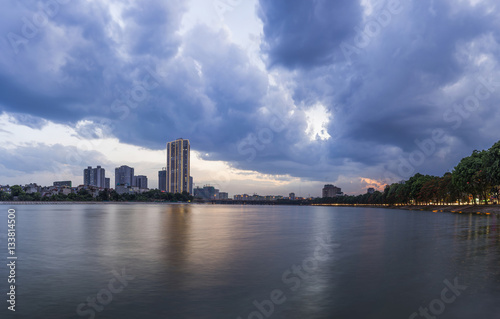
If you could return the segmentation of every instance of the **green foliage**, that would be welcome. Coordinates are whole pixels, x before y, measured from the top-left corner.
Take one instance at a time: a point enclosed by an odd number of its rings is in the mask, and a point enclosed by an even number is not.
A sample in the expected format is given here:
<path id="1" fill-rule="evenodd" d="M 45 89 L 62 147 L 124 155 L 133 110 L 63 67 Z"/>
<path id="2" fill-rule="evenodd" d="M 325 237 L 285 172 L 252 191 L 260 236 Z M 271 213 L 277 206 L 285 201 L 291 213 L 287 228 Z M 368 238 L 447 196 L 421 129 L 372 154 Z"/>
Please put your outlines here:
<path id="1" fill-rule="evenodd" d="M 12 201 L 16 195 L 19 201 L 127 201 L 150 202 L 189 202 L 193 201 L 193 197 L 187 192 L 172 194 L 174 193 L 166 193 L 159 190 L 152 190 L 139 194 L 119 194 L 114 190 L 104 189 L 106 190 L 101 190 L 95 199 L 87 189 L 81 189 L 76 193 L 72 193 L 65 195 L 61 193 L 42 197 L 40 193 L 26 194 L 21 187 L 16 185 L 11 187 L 11 195 L 6 192 L 0 191 L 0 201 Z"/>
<path id="2" fill-rule="evenodd" d="M 22 189 L 22 187 L 18 185 L 13 185 L 15 186 L 10 187 L 12 197 L 13 196 L 17 196 L 24 195 L 25 193 Z"/>
<path id="3" fill-rule="evenodd" d="M 489 151 L 482 151 L 480 152 L 475 150 L 471 156 L 462 159 L 458 165 L 455 168 L 453 172 L 453 185 L 461 192 L 472 196 L 474 203 L 478 196 L 487 204 L 489 200 L 490 192 L 493 185 L 499 177 L 494 172 L 494 170 L 488 167 L 490 161 L 492 161 L 492 157 L 489 153 Z M 489 171 L 491 175 L 488 174 Z"/>

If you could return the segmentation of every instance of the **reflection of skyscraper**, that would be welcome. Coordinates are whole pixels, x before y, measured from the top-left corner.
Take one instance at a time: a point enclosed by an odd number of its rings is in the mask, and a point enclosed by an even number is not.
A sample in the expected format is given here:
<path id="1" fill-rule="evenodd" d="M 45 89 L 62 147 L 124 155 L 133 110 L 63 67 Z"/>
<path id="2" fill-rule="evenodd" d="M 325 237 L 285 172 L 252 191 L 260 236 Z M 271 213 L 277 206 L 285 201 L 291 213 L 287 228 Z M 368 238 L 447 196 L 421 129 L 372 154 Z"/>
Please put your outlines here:
<path id="1" fill-rule="evenodd" d="M 123 165 L 124 166 L 118 167 L 120 168 L 115 168 L 115 186 L 120 185 L 124 185 L 131 186 L 133 185 L 134 169 L 134 168 Z"/>
<path id="2" fill-rule="evenodd" d="M 189 140 L 181 138 L 167 143 L 167 192 L 174 193 L 182 193 L 183 191 L 190 192 L 190 145 Z"/>

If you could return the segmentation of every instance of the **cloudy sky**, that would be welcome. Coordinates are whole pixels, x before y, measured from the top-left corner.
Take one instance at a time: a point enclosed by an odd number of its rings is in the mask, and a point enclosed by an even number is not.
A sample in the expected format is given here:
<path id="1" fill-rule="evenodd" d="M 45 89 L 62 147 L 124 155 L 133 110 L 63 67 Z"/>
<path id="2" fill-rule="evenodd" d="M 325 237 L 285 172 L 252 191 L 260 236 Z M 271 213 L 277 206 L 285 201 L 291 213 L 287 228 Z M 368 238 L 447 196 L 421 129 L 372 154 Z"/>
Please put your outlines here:
<path id="1" fill-rule="evenodd" d="M 157 187 L 157 171 L 165 166 L 165 143 L 180 137 L 190 139 L 192 151 L 192 172 L 196 185 L 212 184 L 233 195 L 239 193 L 319 195 L 323 184 L 334 183 L 350 194 L 365 193 L 367 187 L 381 188 L 385 184 L 407 178 L 416 172 L 442 175 L 475 149 L 486 149 L 500 138 L 500 80 L 497 59 L 500 55 L 500 8 L 497 0 L 199 0 L 132 1 L 5 0 L 0 15 L 0 184 L 23 184 L 31 182 L 49 186 L 55 180 L 72 180 L 75 185 L 82 184 L 83 167 L 102 165 L 113 182 L 115 167 L 126 164 L 135 167 L 136 174 L 148 175 L 151 188 Z"/>

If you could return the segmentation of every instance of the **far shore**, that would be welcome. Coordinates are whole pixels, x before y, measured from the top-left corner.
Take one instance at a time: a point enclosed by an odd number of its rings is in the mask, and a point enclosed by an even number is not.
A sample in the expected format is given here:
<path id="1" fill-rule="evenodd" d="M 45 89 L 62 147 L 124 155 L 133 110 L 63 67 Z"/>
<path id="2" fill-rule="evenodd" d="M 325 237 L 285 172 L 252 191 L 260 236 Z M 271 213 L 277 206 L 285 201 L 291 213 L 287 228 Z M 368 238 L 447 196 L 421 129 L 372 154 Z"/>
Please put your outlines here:
<path id="1" fill-rule="evenodd" d="M 74 204 L 78 205 L 85 204 L 89 205 L 110 204 L 192 204 L 187 202 L 166 202 L 168 201 L 163 202 L 157 201 L 159 202 L 151 202 L 129 201 L 0 201 L 0 205 L 72 205 Z"/>

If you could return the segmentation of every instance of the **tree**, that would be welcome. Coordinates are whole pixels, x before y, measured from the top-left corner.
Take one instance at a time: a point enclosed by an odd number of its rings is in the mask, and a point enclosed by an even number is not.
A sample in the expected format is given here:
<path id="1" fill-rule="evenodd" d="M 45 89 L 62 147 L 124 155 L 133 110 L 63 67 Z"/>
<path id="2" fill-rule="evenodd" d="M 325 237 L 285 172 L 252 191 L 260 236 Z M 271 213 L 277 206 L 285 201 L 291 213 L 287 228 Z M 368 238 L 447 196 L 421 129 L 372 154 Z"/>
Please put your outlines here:
<path id="1" fill-rule="evenodd" d="M 453 172 L 453 184 L 461 192 L 472 195 L 474 204 L 476 203 L 476 199 L 478 196 L 484 200 L 487 205 L 492 186 L 491 182 L 492 178 L 488 175 L 488 151 L 480 151 L 475 150 L 471 156 L 462 159 L 458 165 L 455 168 Z"/>
<path id="2" fill-rule="evenodd" d="M 19 196 L 25 194 L 21 186 L 17 185 L 12 185 L 14 186 L 10 187 L 12 197 L 13 196 Z"/>
<path id="3" fill-rule="evenodd" d="M 109 193 L 108 192 L 106 188 L 105 190 L 103 190 L 99 191 L 99 193 L 97 197 L 97 200 L 102 201 L 108 201 L 110 197 Z"/>

